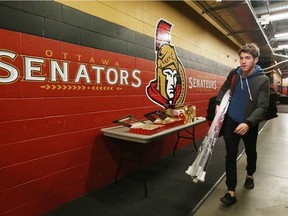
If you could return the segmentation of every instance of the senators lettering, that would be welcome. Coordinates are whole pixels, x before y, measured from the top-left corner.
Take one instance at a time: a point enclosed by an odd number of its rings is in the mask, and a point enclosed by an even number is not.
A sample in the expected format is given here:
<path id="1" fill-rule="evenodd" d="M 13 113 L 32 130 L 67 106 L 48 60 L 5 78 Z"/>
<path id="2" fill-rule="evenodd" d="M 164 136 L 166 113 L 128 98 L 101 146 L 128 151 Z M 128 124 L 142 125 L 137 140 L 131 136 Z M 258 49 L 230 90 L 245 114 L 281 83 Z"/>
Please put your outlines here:
<path id="1" fill-rule="evenodd" d="M 100 85 L 104 83 L 108 83 L 110 85 L 123 85 L 135 87 L 141 87 L 140 71 L 136 69 L 131 71 L 125 69 L 89 64 L 79 63 L 76 71 L 72 71 L 69 67 L 71 63 L 67 61 L 60 61 L 43 58 L 39 57 L 19 56 L 16 53 L 8 51 L 0 50 L 0 84 L 10 84 L 18 80 L 20 76 L 19 70 L 15 64 L 16 58 L 23 58 L 23 62 L 24 66 L 23 71 L 23 81 L 52 82 L 63 82 L 65 83 L 72 82 L 68 80 L 73 73 L 74 77 L 72 77 L 74 83 L 92 83 L 91 78 L 92 76 L 94 79 L 94 83 Z M 47 51 L 47 55 L 52 55 L 52 51 Z M 78 59 L 82 59 L 80 55 L 78 55 Z M 102 62 L 106 62 L 110 60 L 102 60 Z M 67 56 L 67 52 L 65 55 Z"/>
<path id="2" fill-rule="evenodd" d="M 19 72 L 18 72 L 17 68 L 13 67 L 13 65 L 3 62 L 1 60 L 6 57 L 7 58 L 11 59 L 12 61 L 16 61 L 15 60 L 17 56 L 15 53 L 10 52 L 6 51 L 2 51 L 0 50 L 0 83 L 11 83 L 17 80 L 19 76 Z M 3 74 L 2 72 L 3 70 Z"/>
<path id="3" fill-rule="evenodd" d="M 202 88 L 211 89 L 215 89 L 217 88 L 216 81 L 217 80 L 211 80 L 201 79 L 197 78 L 189 77 L 189 87 L 190 89 L 195 88 Z"/>

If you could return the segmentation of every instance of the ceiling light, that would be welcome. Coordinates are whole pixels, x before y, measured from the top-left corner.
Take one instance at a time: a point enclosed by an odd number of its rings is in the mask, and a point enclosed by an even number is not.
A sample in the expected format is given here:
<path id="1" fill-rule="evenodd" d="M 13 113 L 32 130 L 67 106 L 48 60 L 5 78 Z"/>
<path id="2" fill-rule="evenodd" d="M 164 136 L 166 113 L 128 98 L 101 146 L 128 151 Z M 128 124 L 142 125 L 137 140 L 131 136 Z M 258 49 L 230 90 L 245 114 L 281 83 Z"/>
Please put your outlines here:
<path id="1" fill-rule="evenodd" d="M 281 33 L 275 34 L 275 38 L 279 38 L 288 37 L 288 32 L 284 32 L 286 33 Z"/>
<path id="2" fill-rule="evenodd" d="M 288 32 L 284 33 L 278 33 L 274 35 L 275 42 L 276 41 L 284 41 L 288 40 Z"/>
<path id="3" fill-rule="evenodd" d="M 269 20 L 271 21 L 275 21 L 280 20 L 288 19 L 288 13 L 286 12 L 284 13 L 274 14 L 269 16 Z"/>
<path id="4" fill-rule="evenodd" d="M 285 33 L 279 33 L 275 34 L 275 37 L 288 37 L 288 32 L 283 32 Z"/>
<path id="5" fill-rule="evenodd" d="M 284 13 L 272 14 L 273 15 L 268 14 L 262 15 L 261 18 L 262 20 L 262 18 L 267 20 L 270 21 L 276 21 L 281 20 L 288 19 L 288 13 L 286 12 L 282 12 Z"/>
<path id="6" fill-rule="evenodd" d="M 283 48 L 281 49 L 285 48 L 288 48 L 288 44 L 282 44 L 284 45 L 279 45 L 278 48 Z"/>

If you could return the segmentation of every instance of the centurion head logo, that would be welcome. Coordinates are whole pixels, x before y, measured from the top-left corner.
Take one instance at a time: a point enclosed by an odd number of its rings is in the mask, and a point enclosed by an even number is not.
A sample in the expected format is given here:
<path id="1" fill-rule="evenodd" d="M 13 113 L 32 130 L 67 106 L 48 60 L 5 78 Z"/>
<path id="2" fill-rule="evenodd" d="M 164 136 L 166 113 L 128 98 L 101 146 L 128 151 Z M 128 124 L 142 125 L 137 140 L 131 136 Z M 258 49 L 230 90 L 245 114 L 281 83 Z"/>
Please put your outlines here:
<path id="1" fill-rule="evenodd" d="M 171 36 L 170 32 L 172 25 L 168 22 L 162 19 L 157 24 L 155 40 L 156 63 L 155 74 L 155 79 L 150 81 L 146 89 L 146 94 L 151 101 L 164 108 L 176 108 L 182 106 L 184 102 L 186 94 L 186 75 L 184 69 L 181 62 L 178 57 L 175 48 L 171 44 Z"/>

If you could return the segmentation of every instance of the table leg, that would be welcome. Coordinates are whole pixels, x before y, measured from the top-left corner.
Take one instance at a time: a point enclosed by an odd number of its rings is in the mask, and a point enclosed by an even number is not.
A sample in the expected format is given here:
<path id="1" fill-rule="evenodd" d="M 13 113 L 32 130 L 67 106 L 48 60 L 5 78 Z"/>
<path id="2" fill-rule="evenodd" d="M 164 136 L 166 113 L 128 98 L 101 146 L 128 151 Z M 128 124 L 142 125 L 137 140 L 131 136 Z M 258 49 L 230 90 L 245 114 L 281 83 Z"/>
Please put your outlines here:
<path id="1" fill-rule="evenodd" d="M 173 157 L 175 157 L 175 155 L 178 143 L 179 143 L 179 139 L 181 138 L 188 139 L 192 139 L 192 141 L 196 151 L 197 153 L 198 149 L 195 141 L 195 128 L 196 127 L 192 126 L 192 132 L 188 131 L 190 130 L 184 130 L 191 135 L 191 137 L 185 136 L 181 136 L 179 131 L 177 134 L 177 138 L 176 143 L 173 150 Z"/>
<path id="2" fill-rule="evenodd" d="M 138 145 L 139 147 L 138 155 L 139 161 L 138 159 L 139 167 L 139 172 L 141 172 L 141 176 L 144 187 L 144 190 L 145 198 L 147 198 L 148 194 L 147 186 L 145 176 L 144 176 L 142 164 L 143 156 L 142 144 L 139 143 Z"/>
<path id="3" fill-rule="evenodd" d="M 134 159 L 134 158 L 125 157 L 125 152 L 128 150 L 124 148 L 123 144 L 121 144 L 120 159 L 116 173 L 114 179 L 114 183 L 117 183 L 118 179 L 118 176 L 122 166 L 125 159 L 133 161 L 138 162 L 139 172 L 141 172 L 141 178 L 143 183 L 144 189 L 145 198 L 147 198 L 148 194 L 148 191 L 146 182 L 145 177 L 143 173 L 143 168 L 142 164 L 143 156 L 142 144 L 138 143 L 133 143 L 132 146 L 133 148 L 136 144 L 138 147 L 137 154 L 138 158 Z"/>
<path id="4" fill-rule="evenodd" d="M 175 157 L 175 155 L 177 147 L 179 140 L 180 137 L 181 139 L 180 132 L 177 133 L 177 138 L 173 151 L 173 157 Z"/>
<path id="5" fill-rule="evenodd" d="M 193 125 L 192 130 L 192 134 L 191 132 L 187 130 L 186 133 L 187 131 L 190 135 L 191 133 L 191 139 L 193 140 L 193 144 L 195 148 L 196 151 L 198 151 L 198 150 L 195 140 L 195 128 Z"/>
<path id="6" fill-rule="evenodd" d="M 124 158 L 123 154 L 124 156 L 124 148 L 122 143 L 121 145 L 120 149 L 121 147 L 120 154 L 120 161 L 118 165 L 118 166 L 114 179 L 114 183 L 117 183 L 119 173 L 123 163 Z"/>
<path id="7" fill-rule="evenodd" d="M 192 130 L 193 136 L 192 134 L 193 138 L 193 144 L 196 150 L 197 153 L 198 150 L 195 139 L 195 128 L 193 125 Z"/>

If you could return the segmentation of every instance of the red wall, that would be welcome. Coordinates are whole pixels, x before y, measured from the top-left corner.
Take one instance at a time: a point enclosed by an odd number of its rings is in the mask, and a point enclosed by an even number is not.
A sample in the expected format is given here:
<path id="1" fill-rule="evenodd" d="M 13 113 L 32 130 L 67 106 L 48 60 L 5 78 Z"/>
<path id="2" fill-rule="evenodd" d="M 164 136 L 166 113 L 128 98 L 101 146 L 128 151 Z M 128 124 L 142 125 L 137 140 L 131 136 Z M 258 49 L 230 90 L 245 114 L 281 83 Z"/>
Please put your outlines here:
<path id="1" fill-rule="evenodd" d="M 0 29 L 1 38 L 0 45 L 0 78 L 6 78 L 9 74 L 2 63 L 18 70 L 19 76 L 13 83 L 0 83 L 0 105 L 1 109 L 0 124 L 0 132 L 1 136 L 0 145 L 0 216 L 17 215 L 40 215 L 89 192 L 111 183 L 115 173 L 118 161 L 119 148 L 109 139 L 103 137 L 100 128 L 111 126 L 113 120 L 128 114 L 132 114 L 136 117 L 142 119 L 144 113 L 160 109 L 146 97 L 145 89 L 150 80 L 155 79 L 155 62 L 130 56 L 83 47 L 62 42 Z M 225 77 L 223 77 L 186 68 L 187 83 L 188 87 L 185 104 L 197 105 L 197 116 L 205 116 L 208 100 L 211 96 L 216 94 Z M 172 152 L 175 138 L 173 135 L 162 140 L 157 141 L 157 145 L 147 145 L 146 165 Z M 127 83 L 108 84 L 103 72 L 100 79 L 101 84 L 96 84 L 96 78 L 95 71 L 91 70 L 91 65 L 102 66 L 107 71 L 111 67 L 119 74 L 120 69 L 128 71 L 129 77 Z M 64 82 L 58 74 L 57 82 L 51 81 L 50 68 L 49 62 L 55 59 L 61 67 L 65 61 L 69 63 L 69 82 Z M 189 88 L 189 77 L 217 80 L 217 89 L 195 88 Z M 33 78 L 39 77 L 44 81 L 31 81 L 25 74 L 25 61 L 28 57 L 43 60 L 44 64 L 35 63 L 31 65 L 41 70 L 32 72 Z M 75 77 L 80 64 L 85 65 L 92 83 L 87 83 L 87 79 L 82 78 L 79 83 L 75 83 Z M 202 138 L 207 130 L 207 124 L 202 124 L 196 128 L 196 139 Z M 138 168 L 128 163 L 121 172 L 119 176 L 123 177 Z M 4 50 L 17 55 L 14 60 L 3 55 Z M 131 76 L 133 70 L 139 70 L 138 79 Z M 131 87 L 132 82 L 137 84 L 140 79 L 142 84 L 138 87 Z M 190 143 L 184 140 L 180 143 L 179 148 Z M 111 81 L 116 78 L 111 75 Z"/>
<path id="2" fill-rule="evenodd" d="M 286 95 L 288 95 L 288 86 L 282 86 L 281 89 L 281 94 Z"/>

